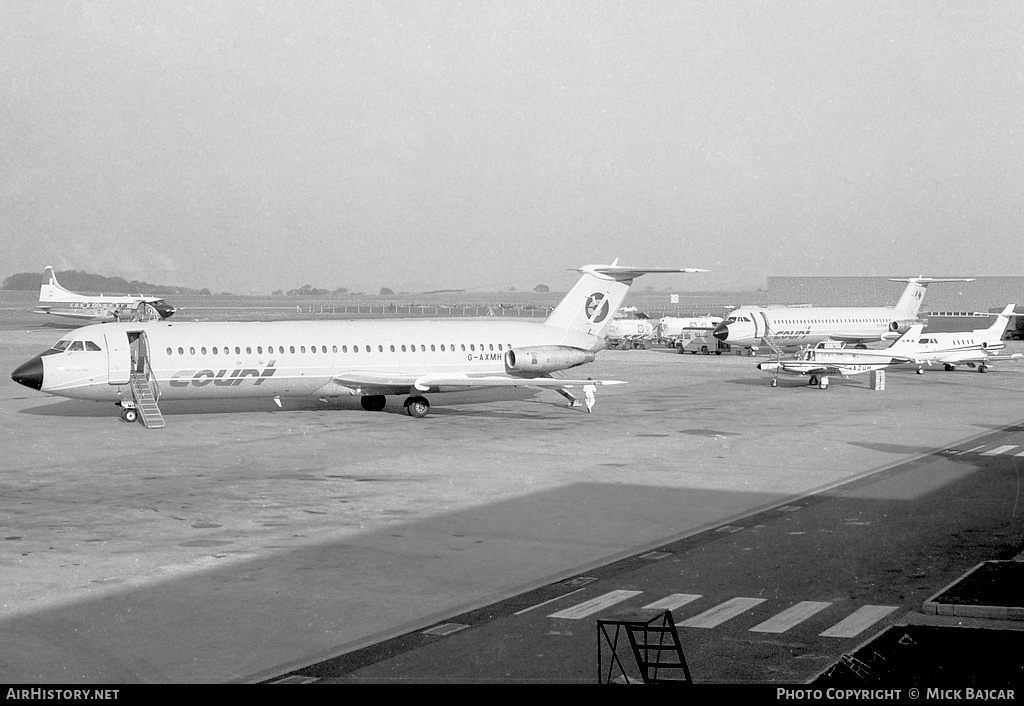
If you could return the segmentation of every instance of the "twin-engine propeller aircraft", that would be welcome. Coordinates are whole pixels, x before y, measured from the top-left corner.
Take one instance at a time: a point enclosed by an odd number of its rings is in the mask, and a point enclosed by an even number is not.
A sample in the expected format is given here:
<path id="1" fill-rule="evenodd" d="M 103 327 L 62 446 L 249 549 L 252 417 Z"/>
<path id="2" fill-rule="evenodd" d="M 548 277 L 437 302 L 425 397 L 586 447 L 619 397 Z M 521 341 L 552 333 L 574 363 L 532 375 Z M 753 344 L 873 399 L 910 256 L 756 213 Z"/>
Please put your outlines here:
<path id="1" fill-rule="evenodd" d="M 52 267 L 47 265 L 44 273 L 47 280 L 41 285 L 37 313 L 102 322 L 120 321 L 131 319 L 154 318 L 153 312 L 160 318 L 167 318 L 174 314 L 176 309 L 161 298 L 138 295 L 117 296 L 113 295 L 83 295 L 68 290 L 59 284 Z"/>
<path id="2" fill-rule="evenodd" d="M 68 334 L 50 349 L 17 368 L 10 377 L 20 384 L 55 395 L 117 403 L 126 421 L 134 421 L 140 413 L 145 426 L 164 426 L 157 400 L 193 400 L 234 397 L 274 399 L 279 406 L 281 397 L 334 397 L 357 394 L 364 409 L 377 412 L 385 407 L 387 395 L 409 395 L 403 404 L 411 417 L 424 417 L 430 408 L 424 393 L 458 392 L 474 388 L 529 387 L 554 389 L 572 402 L 576 399 L 566 388 L 620 383 L 614 380 L 583 380 L 554 377 L 559 372 L 593 361 L 616 311 L 634 278 L 649 273 L 705 272 L 699 269 L 639 268 L 618 265 L 617 260 L 610 265 L 589 265 L 581 268 L 582 277 L 542 324 L 499 320 L 395 320 L 267 322 L 129 322 L 84 327 Z"/>
<path id="3" fill-rule="evenodd" d="M 905 363 L 914 362 L 914 358 L 907 354 L 907 349 L 914 344 L 924 328 L 924 324 L 915 324 L 888 348 L 876 350 L 851 350 L 841 341 L 820 341 L 813 347 L 800 351 L 793 358 L 758 363 L 758 369 L 776 373 L 771 382 L 772 387 L 777 387 L 778 372 L 810 376 L 809 385 L 827 389 L 830 375 L 839 375 L 844 378 Z"/>
<path id="4" fill-rule="evenodd" d="M 990 327 L 964 332 L 939 332 L 925 333 L 905 348 L 905 354 L 913 358 L 913 362 L 920 364 L 942 363 L 947 371 L 954 370 L 956 365 L 965 365 L 972 368 L 976 367 L 981 374 L 987 372 L 991 361 L 1019 359 L 1024 358 L 1024 354 L 1019 353 L 1007 354 L 997 354 L 1006 346 L 1002 339 L 1015 308 L 1014 303 L 1005 307 Z M 919 366 L 918 373 L 922 373 L 923 369 Z"/>
<path id="5" fill-rule="evenodd" d="M 829 307 L 745 306 L 732 311 L 727 319 L 716 326 L 712 335 L 731 346 L 751 349 L 751 356 L 762 346 L 777 348 L 803 347 L 827 340 L 848 342 L 863 348 L 865 343 L 896 339 L 916 322 L 927 286 L 932 283 L 966 282 L 974 279 L 917 277 L 906 279 L 892 279 L 888 281 L 907 282 L 907 287 L 895 307 Z"/>

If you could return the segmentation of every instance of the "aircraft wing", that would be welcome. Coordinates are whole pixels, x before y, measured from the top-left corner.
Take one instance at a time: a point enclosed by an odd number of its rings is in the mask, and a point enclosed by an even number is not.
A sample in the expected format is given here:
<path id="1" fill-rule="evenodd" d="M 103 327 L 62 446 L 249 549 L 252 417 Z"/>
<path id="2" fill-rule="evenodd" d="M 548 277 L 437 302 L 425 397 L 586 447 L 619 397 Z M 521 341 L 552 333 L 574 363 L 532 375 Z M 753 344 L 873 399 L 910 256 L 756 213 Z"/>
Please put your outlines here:
<path id="1" fill-rule="evenodd" d="M 399 373 L 384 373 L 376 371 L 350 371 L 333 376 L 333 382 L 344 387 L 356 390 L 363 394 L 406 394 L 414 389 L 422 392 L 443 387 L 453 388 L 533 387 L 551 389 L 558 389 L 572 387 L 580 387 L 586 384 L 601 385 L 625 384 L 625 381 L 611 380 L 580 380 L 545 377 L 529 378 L 496 375 L 477 377 L 473 377 L 463 373 L 437 373 L 421 374 Z"/>
<path id="2" fill-rule="evenodd" d="M 790 361 L 768 362 L 759 364 L 758 368 L 762 370 L 775 370 L 780 369 L 789 373 L 805 375 L 840 375 L 844 376 L 862 373 L 880 369 L 896 364 L 914 362 L 911 358 L 901 357 L 890 357 L 886 360 L 871 361 L 862 359 L 858 360 L 818 362 L 812 361 Z"/>
<path id="3" fill-rule="evenodd" d="M 857 336 L 837 334 L 830 334 L 829 338 L 836 341 L 851 343 L 874 342 L 884 341 L 899 337 L 899 333 L 884 333 L 877 336 Z"/>
<path id="4" fill-rule="evenodd" d="M 534 387 L 552 389 L 558 389 L 570 387 L 581 387 L 586 384 L 601 385 L 608 385 L 625 384 L 626 381 L 610 380 L 581 380 L 544 377 L 532 378 L 524 378 L 505 376 L 470 377 L 463 374 L 426 374 L 418 377 L 414 385 L 418 391 L 426 391 L 432 388 L 443 387 L 478 387 Z"/>
<path id="5" fill-rule="evenodd" d="M 965 351 L 961 353 L 951 353 L 932 358 L 931 361 L 948 364 L 983 363 L 993 360 L 1010 360 L 1024 358 L 1024 354 L 1019 353 L 1007 354 L 992 354 L 981 351 Z M 921 356 L 925 361 L 929 360 L 927 356 Z"/>
<path id="6" fill-rule="evenodd" d="M 67 318 L 88 319 L 95 319 L 99 318 L 98 313 L 77 313 L 68 311 L 54 312 L 48 307 L 35 310 L 34 313 L 41 314 L 45 314 L 59 316 Z"/>

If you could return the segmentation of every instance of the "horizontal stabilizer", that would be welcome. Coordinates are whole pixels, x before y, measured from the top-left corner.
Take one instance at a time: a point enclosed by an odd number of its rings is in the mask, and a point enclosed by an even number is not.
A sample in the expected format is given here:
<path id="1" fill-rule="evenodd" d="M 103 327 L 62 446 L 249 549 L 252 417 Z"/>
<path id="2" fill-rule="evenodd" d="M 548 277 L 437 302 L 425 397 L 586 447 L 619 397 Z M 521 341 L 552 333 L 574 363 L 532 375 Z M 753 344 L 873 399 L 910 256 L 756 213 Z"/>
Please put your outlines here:
<path id="1" fill-rule="evenodd" d="M 668 273 L 694 273 L 705 272 L 709 270 L 696 268 L 635 267 L 614 264 L 608 265 L 588 265 L 579 269 L 580 272 L 589 273 L 618 281 L 630 281 L 645 274 Z"/>

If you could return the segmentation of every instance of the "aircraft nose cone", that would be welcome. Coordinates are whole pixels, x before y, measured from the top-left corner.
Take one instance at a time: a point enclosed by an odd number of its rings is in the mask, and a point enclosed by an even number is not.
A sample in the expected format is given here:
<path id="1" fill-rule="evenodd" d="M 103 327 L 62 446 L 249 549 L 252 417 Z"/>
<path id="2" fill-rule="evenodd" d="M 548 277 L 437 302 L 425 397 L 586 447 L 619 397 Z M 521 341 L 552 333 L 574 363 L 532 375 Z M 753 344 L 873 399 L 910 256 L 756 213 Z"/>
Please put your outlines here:
<path id="1" fill-rule="evenodd" d="M 728 339 L 728 327 L 724 324 L 720 324 L 713 329 L 712 335 L 718 340 L 724 342 Z"/>
<path id="2" fill-rule="evenodd" d="M 18 383 L 40 391 L 43 383 L 43 362 L 41 356 L 37 356 L 20 366 L 11 374 L 11 379 Z"/>

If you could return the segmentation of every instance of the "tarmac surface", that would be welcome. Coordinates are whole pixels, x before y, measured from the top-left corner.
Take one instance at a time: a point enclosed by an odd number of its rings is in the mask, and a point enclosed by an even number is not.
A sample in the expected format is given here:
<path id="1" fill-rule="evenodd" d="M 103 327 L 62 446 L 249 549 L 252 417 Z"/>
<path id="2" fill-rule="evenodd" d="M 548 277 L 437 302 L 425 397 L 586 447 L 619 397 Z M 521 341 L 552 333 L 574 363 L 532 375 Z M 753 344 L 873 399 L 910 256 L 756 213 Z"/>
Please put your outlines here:
<path id="1" fill-rule="evenodd" d="M 748 356 L 681 356 L 664 349 L 601 352 L 585 374 L 630 381 L 600 390 L 593 415 L 567 406 L 556 393 L 433 397 L 428 418 L 409 419 L 396 397 L 382 413 L 363 412 L 356 401 L 270 405 L 235 401 L 161 405 L 168 427 L 156 431 L 118 420 L 114 406 L 48 397 L 10 382 L 9 371 L 55 342 L 66 329 L 0 306 L 0 412 L 4 454 L 0 462 L 0 562 L 0 680 L 25 683 L 208 683 L 282 680 L 596 682 L 596 618 L 660 601 L 683 623 L 727 603 L 735 612 L 711 627 L 682 626 L 695 682 L 804 682 L 982 562 L 1010 558 L 1022 548 L 1019 478 L 1024 448 L 1024 364 L 1006 362 L 988 372 L 890 370 L 885 390 L 871 390 L 866 378 L 834 379 L 826 391 L 787 377 L 774 389 Z M 801 639 L 757 627 L 790 608 L 806 612 Z M 603 607 L 574 619 L 549 616 L 597 598 Z M 857 614 L 861 622 L 832 636 L 820 636 Z M 484 614 L 470 629 L 437 627 Z"/>

